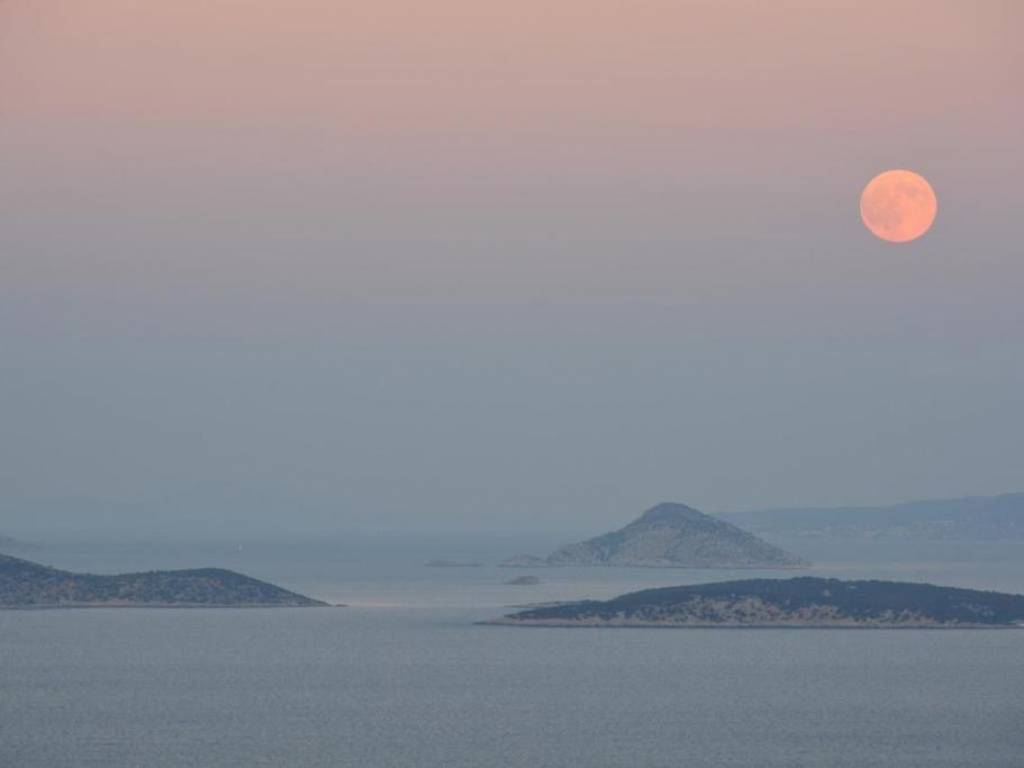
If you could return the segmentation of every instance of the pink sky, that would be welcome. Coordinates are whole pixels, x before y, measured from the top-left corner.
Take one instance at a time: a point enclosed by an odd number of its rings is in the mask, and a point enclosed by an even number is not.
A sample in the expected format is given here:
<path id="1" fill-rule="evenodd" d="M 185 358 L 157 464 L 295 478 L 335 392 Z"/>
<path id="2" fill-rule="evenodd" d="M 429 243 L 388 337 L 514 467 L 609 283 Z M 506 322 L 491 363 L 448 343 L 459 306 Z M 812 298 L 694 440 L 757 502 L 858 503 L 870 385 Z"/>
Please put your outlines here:
<path id="1" fill-rule="evenodd" d="M 212 280 L 224 282 L 239 268 L 270 282 L 282 277 L 273 260 L 238 254 L 299 241 L 299 251 L 370 241 L 551 244 L 582 241 L 581 248 L 490 263 L 478 254 L 448 255 L 429 265 L 407 247 L 395 246 L 387 263 L 354 254 L 307 257 L 306 273 L 347 273 L 331 289 L 358 296 L 559 297 L 559 288 L 584 270 L 588 284 L 568 291 L 571 297 L 660 294 L 684 281 L 662 262 L 629 275 L 586 252 L 586 242 L 656 242 L 691 248 L 687 282 L 727 283 L 740 265 L 698 252 L 709 241 L 783 238 L 810 247 L 863 246 L 855 199 L 865 181 L 885 167 L 911 167 L 925 174 L 939 190 L 944 225 L 965 240 L 1002 232 L 1019 206 L 1021 82 L 1020 10 L 1010 2 L 494 2 L 383 0 L 363 4 L 316 1 L 220 0 L 150 3 L 121 0 L 10 0 L 0 6 L 0 153 L 12 186 L 7 205 L 27 227 L 36 216 L 86 217 L 95 249 L 111 251 L 108 232 L 180 238 L 173 221 L 194 222 L 177 258 L 186 263 L 199 250 Z M 83 261 L 54 256 L 53 271 L 66 277 L 82 269 Z M 814 266 L 781 258 L 772 272 L 794 275 Z M 312 277 L 307 288 L 315 293 L 325 282 Z M 146 261 L 136 253 L 127 271 Z M 170 280 L 165 267 L 145 265 Z"/>
<path id="2" fill-rule="evenodd" d="M 939 151 L 952 141 L 1005 142 L 1020 111 L 1021 56 L 1013 30 L 1023 14 L 1012 2 L 910 2 L 539 2 L 497 3 L 391 0 L 362 3 L 251 0 L 157 3 L 131 1 L 9 0 L 0 9 L 0 78 L 6 127 L 60 142 L 71 153 L 128 146 L 189 164 L 217 153 L 229 168 L 284 164 L 301 169 L 331 166 L 394 181 L 448 185 L 554 176 L 567 183 L 640 176 L 756 179 L 801 161 L 801 147 L 834 141 L 844 155 L 855 135 L 868 173 L 890 157 Z"/>
<path id="3" fill-rule="evenodd" d="M 12 415 L 0 446 L 0 485 L 27 498 L 51 495 L 131 498 L 218 479 L 228 464 L 255 483 L 293 471 L 295 483 L 368 510 L 385 493 L 396 510 L 411 501 L 469 519 L 485 506 L 500 518 L 525 491 L 507 467 L 528 462 L 531 510 L 561 504 L 583 516 L 596 504 L 637 509 L 669 497 L 711 508 L 811 502 L 869 502 L 1019 489 L 1024 386 L 1020 240 L 1024 162 L 1024 4 L 1013 0 L 741 1 L 423 0 L 5 0 L 0 3 L 0 347 L 9 376 L 0 377 L 0 397 Z M 857 200 L 866 181 L 891 166 L 915 169 L 930 180 L 939 198 L 939 217 L 929 234 L 907 247 L 882 244 L 862 227 Z M 465 489 L 436 487 L 449 466 L 464 468 Z"/>

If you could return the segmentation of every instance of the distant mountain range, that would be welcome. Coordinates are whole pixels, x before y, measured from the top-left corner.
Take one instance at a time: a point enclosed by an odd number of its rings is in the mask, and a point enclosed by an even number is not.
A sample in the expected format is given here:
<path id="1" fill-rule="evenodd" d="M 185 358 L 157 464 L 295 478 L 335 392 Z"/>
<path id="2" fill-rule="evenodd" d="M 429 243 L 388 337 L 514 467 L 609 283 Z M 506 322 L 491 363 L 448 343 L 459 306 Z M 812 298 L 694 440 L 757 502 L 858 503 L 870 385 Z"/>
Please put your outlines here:
<path id="1" fill-rule="evenodd" d="M 608 601 L 588 601 L 536 607 L 486 623 L 529 626 L 602 627 L 818 627 L 841 628 L 921 628 L 1024 627 L 1024 596 L 904 582 L 856 581 L 803 577 L 783 580 L 760 579 L 652 589 L 627 594 Z"/>
<path id="2" fill-rule="evenodd" d="M 722 517 L 757 533 L 826 537 L 896 537 L 930 539 L 995 540 L 1024 538 L 1024 494 L 1016 493 L 997 496 L 921 501 L 876 507 L 785 508 L 727 514 Z"/>
<path id="3" fill-rule="evenodd" d="M 561 548 L 546 558 L 524 555 L 513 557 L 501 564 L 507 567 L 572 566 L 618 566 L 716 568 L 788 568 L 806 566 L 805 561 L 723 520 L 705 514 L 684 504 L 662 503 L 646 511 L 636 520 L 619 530 Z"/>
<path id="4" fill-rule="evenodd" d="M 229 570 L 212 568 L 110 575 L 100 575 L 73 573 L 0 554 L 0 608 L 117 607 L 313 607 L 327 604 Z"/>

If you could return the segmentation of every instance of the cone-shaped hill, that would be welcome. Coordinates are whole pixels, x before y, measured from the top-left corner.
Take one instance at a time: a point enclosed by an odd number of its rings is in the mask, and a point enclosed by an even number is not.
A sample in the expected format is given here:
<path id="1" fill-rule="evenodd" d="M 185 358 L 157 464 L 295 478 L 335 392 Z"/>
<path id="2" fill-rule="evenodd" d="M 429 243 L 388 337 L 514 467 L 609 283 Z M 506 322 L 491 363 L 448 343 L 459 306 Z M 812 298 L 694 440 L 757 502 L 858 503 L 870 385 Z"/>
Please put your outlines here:
<path id="1" fill-rule="evenodd" d="M 682 503 L 662 503 L 648 510 L 636 520 L 619 530 L 563 547 L 545 559 L 519 556 L 506 561 L 505 566 L 615 566 L 713 568 L 789 568 L 807 566 L 805 561 L 721 519 L 707 515 Z"/>

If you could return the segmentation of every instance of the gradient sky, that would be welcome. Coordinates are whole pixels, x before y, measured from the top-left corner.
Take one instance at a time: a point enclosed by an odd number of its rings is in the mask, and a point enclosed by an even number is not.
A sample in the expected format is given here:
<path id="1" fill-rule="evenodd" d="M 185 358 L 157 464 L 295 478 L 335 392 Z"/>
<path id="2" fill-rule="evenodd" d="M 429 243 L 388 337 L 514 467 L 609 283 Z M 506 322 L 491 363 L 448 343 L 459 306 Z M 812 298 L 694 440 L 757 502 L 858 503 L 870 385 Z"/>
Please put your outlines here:
<path id="1" fill-rule="evenodd" d="M 668 498 L 715 510 L 803 504 L 857 504 L 1024 489 L 1024 267 L 1020 231 L 1024 199 L 1024 11 L 1018 2 L 523 1 L 519 2 L 272 0 L 4 0 L 0 7 L 0 529 L 38 531 L 123 526 L 144 530 L 223 529 L 240 523 L 281 529 L 430 528 L 601 530 Z M 909 167 L 928 177 L 940 199 L 934 230 L 913 245 L 887 246 L 865 232 L 856 207 L 861 188 L 877 171 Z"/>

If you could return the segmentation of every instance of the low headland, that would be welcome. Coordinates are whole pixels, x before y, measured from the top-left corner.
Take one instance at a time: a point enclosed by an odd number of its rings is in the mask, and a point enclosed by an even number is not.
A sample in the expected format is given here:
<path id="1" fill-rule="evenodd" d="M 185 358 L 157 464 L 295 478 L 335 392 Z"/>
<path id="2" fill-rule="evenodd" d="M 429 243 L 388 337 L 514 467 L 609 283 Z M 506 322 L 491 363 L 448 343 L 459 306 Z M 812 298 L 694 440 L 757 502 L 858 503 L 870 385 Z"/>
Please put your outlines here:
<path id="1" fill-rule="evenodd" d="M 119 607 L 324 607 L 328 604 L 229 570 L 212 568 L 105 575 L 75 573 L 0 554 L 0 609 Z"/>
<path id="2" fill-rule="evenodd" d="M 809 577 L 786 579 L 756 579 L 653 589 L 630 593 L 607 601 L 585 601 L 536 607 L 483 623 L 516 626 L 567 627 L 752 628 L 1024 628 L 1024 596 L 916 583 L 880 581 L 850 581 Z"/>

